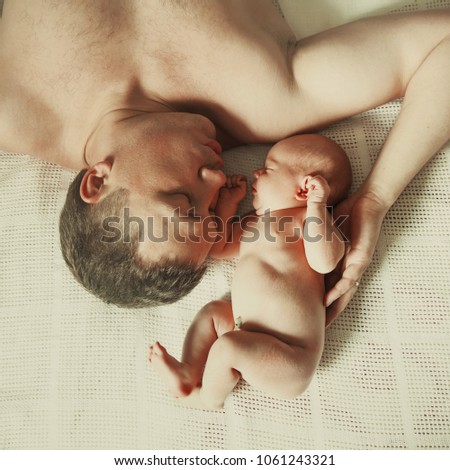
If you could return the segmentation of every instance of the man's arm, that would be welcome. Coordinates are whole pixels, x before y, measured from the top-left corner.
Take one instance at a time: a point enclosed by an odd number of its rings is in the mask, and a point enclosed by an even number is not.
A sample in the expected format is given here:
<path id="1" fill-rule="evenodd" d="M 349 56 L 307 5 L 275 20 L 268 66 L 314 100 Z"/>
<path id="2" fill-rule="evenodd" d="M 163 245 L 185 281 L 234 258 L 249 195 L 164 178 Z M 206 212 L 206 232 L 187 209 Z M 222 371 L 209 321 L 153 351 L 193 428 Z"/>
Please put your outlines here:
<path id="1" fill-rule="evenodd" d="M 328 311 L 328 323 L 343 310 L 355 292 L 357 283 L 372 259 L 382 221 L 386 213 L 407 185 L 426 163 L 450 139 L 450 89 L 449 85 L 450 67 L 450 9 L 438 11 L 370 18 L 337 28 L 298 42 L 293 64 L 300 102 L 305 103 L 305 112 L 311 113 L 313 122 L 319 125 L 369 109 L 395 98 L 404 96 L 402 109 L 370 174 L 361 188 L 341 206 L 341 210 L 351 214 L 351 248 L 344 261 L 342 278 L 327 295 L 326 304 L 334 303 Z"/>

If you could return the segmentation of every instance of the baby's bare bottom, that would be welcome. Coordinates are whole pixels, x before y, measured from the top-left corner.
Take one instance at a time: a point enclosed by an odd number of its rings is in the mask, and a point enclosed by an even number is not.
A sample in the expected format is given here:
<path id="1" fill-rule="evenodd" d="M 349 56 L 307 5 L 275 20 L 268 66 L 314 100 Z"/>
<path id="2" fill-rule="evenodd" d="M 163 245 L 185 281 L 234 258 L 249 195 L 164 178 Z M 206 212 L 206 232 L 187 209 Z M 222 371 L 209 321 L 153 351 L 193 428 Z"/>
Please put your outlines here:
<path id="1" fill-rule="evenodd" d="M 159 358 L 150 359 L 166 384 L 173 383 L 174 378 L 179 380 L 181 393 L 174 393 L 193 406 L 213 409 L 222 407 L 225 399 L 242 376 L 249 384 L 273 397 L 288 399 L 292 399 L 300 395 L 306 390 L 319 362 L 322 350 L 322 344 L 314 348 L 288 344 L 275 337 L 265 333 L 250 331 L 244 329 L 234 330 L 234 320 L 230 302 L 215 301 L 208 304 L 197 314 L 188 331 L 183 348 L 183 355 L 181 363 L 168 355 L 164 348 L 158 348 Z M 176 368 L 169 364 L 177 362 Z"/>

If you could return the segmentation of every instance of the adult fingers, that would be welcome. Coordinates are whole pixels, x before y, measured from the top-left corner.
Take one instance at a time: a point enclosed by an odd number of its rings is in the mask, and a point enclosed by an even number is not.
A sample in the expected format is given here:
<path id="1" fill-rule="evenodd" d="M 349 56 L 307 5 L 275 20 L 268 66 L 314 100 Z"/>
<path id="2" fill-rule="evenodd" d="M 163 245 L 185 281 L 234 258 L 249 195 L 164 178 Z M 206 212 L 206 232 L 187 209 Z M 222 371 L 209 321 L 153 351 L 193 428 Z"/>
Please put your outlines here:
<path id="1" fill-rule="evenodd" d="M 326 309 L 326 328 L 328 328 L 331 324 L 344 310 L 354 295 L 357 289 L 356 283 L 353 288 L 349 289 L 346 293 L 337 299 L 331 306 Z"/>
<path id="2" fill-rule="evenodd" d="M 367 266 L 364 264 L 350 264 L 344 271 L 342 277 L 330 291 L 325 296 L 324 300 L 326 308 L 326 327 L 328 327 L 343 311 L 351 300 L 360 284 L 360 280 Z"/>
<path id="3" fill-rule="evenodd" d="M 357 264 L 349 264 L 345 269 L 342 274 L 341 278 L 330 291 L 326 293 L 324 300 L 325 306 L 328 307 L 340 297 L 347 293 L 351 289 L 356 286 L 357 287 L 360 279 L 365 270 L 365 266 Z"/>

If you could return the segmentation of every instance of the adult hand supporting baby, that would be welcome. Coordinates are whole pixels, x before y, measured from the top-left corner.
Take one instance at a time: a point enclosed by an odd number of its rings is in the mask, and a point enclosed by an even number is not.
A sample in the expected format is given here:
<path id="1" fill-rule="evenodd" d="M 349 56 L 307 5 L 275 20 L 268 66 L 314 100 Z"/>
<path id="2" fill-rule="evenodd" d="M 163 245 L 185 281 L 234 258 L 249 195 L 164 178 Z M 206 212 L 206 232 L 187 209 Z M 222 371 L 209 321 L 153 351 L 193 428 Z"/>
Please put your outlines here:
<path id="1" fill-rule="evenodd" d="M 341 215 L 350 215 L 343 228 L 344 233 L 351 242 L 342 261 L 330 276 L 327 283 L 327 290 L 324 301 L 327 308 L 326 317 L 326 326 L 327 328 L 345 308 L 351 300 L 357 289 L 362 276 L 371 262 L 379 236 L 384 217 L 389 209 L 374 194 L 360 194 L 356 193 L 338 205 L 333 215 L 335 219 Z"/>

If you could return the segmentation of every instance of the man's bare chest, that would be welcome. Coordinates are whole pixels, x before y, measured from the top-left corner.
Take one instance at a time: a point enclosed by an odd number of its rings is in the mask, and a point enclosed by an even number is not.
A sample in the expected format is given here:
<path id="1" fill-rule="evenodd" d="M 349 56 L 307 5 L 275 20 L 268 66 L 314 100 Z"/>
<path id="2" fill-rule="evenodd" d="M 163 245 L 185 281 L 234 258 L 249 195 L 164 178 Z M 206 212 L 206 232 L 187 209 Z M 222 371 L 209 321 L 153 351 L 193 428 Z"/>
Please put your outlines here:
<path id="1" fill-rule="evenodd" d="M 289 101 L 286 91 L 290 82 L 287 58 L 289 46 L 295 40 L 292 32 L 270 0 L 148 0 L 144 2 L 135 0 L 110 0 L 59 2 L 14 2 L 6 0 L 3 21 L 6 25 L 8 41 L 6 54 L 22 83 L 18 84 L 52 108 L 55 103 L 64 103 L 63 115 L 69 109 L 80 114 L 88 112 L 93 95 L 101 99 L 111 90 L 120 95 L 121 106 L 145 108 L 146 101 L 160 101 L 175 110 L 201 113 L 238 140 L 247 142 L 276 139 L 279 134 L 273 121 L 269 122 L 266 117 L 272 105 Z"/>

